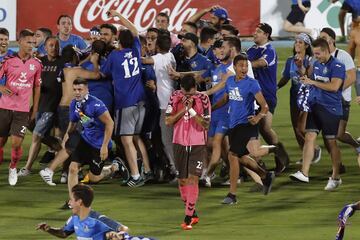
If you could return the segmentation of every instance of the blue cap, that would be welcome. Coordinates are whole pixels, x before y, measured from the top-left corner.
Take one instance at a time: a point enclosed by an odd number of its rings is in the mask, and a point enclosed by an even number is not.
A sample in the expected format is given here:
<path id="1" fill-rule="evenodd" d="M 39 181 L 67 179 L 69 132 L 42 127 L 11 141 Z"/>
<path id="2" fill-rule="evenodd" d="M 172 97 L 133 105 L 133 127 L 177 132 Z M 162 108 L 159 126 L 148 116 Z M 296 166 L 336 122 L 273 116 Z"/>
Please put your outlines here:
<path id="1" fill-rule="evenodd" d="M 231 21 L 231 19 L 229 17 L 227 10 L 223 8 L 218 8 L 214 10 L 213 9 L 212 14 L 215 16 L 221 19 L 225 19 L 226 20 Z"/>

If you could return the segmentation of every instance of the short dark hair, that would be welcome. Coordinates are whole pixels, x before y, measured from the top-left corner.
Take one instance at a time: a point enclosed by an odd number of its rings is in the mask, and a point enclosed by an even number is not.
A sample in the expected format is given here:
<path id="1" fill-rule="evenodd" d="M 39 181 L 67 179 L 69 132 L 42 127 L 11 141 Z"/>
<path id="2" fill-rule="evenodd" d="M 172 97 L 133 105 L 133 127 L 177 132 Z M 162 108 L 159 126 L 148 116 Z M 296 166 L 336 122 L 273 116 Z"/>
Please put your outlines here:
<path id="1" fill-rule="evenodd" d="M 36 29 L 40 31 L 45 35 L 45 38 L 52 36 L 52 31 L 48 28 L 43 27 L 41 28 Z"/>
<path id="2" fill-rule="evenodd" d="M 187 92 L 191 90 L 191 89 L 196 87 L 196 81 L 193 75 L 192 74 L 188 74 L 186 75 L 180 79 L 180 86 Z"/>
<path id="3" fill-rule="evenodd" d="M 316 47 L 320 47 L 322 51 L 327 50 L 329 53 L 330 51 L 329 45 L 328 43 L 325 39 L 319 38 L 317 39 L 312 42 L 312 46 L 315 48 Z"/>
<path id="4" fill-rule="evenodd" d="M 131 31 L 127 29 L 123 29 L 119 31 L 119 42 L 123 48 L 132 48 L 134 41 L 134 37 Z"/>
<path id="5" fill-rule="evenodd" d="M 160 51 L 165 52 L 169 52 L 169 51 L 171 47 L 171 42 L 172 44 L 170 36 L 166 35 L 161 35 L 161 37 L 158 37 L 156 41 L 156 46 L 158 47 Z"/>
<path id="6" fill-rule="evenodd" d="M 196 23 L 188 21 L 187 21 L 182 24 L 184 24 L 189 26 L 193 29 L 195 34 L 197 33 L 198 29 L 197 25 L 196 24 Z"/>
<path id="7" fill-rule="evenodd" d="M 239 52 L 241 51 L 241 41 L 238 37 L 230 36 L 229 37 L 225 37 L 223 40 L 227 42 L 229 42 L 227 43 L 231 46 L 229 47 L 235 47 L 236 51 Z"/>
<path id="8" fill-rule="evenodd" d="M 165 17 L 166 18 L 168 23 L 170 22 L 170 19 L 168 14 L 164 12 L 160 12 L 156 17 L 161 16 L 161 17 Z"/>
<path id="9" fill-rule="evenodd" d="M 95 40 L 92 44 L 91 50 L 93 50 L 91 51 L 100 55 L 98 56 L 104 56 L 106 52 L 106 43 L 104 41 L 100 40 Z"/>
<path id="10" fill-rule="evenodd" d="M 224 24 L 221 26 L 221 30 L 225 30 L 230 32 L 232 35 L 237 36 L 239 33 L 238 29 L 234 26 L 230 24 Z"/>
<path id="11" fill-rule="evenodd" d="M 76 184 L 71 190 L 71 191 L 73 194 L 75 200 L 77 200 L 81 199 L 85 207 L 90 207 L 92 202 L 94 198 L 94 192 L 92 188 L 90 186 L 82 184 Z M 77 81 L 76 79 L 74 82 L 75 85 L 75 81 Z"/>
<path id="12" fill-rule="evenodd" d="M 19 39 L 20 39 L 30 36 L 34 36 L 34 32 L 30 31 L 32 30 L 26 29 L 24 29 L 20 31 L 19 35 Z"/>
<path id="13" fill-rule="evenodd" d="M 150 27 L 152 28 L 148 28 L 147 31 L 148 32 L 154 32 L 158 34 L 159 34 L 159 29 L 154 27 Z"/>
<path id="14" fill-rule="evenodd" d="M 86 79 L 80 78 L 78 78 L 73 81 L 73 85 L 81 85 L 82 84 L 87 86 L 88 85 L 88 81 Z"/>
<path id="15" fill-rule="evenodd" d="M 76 51 L 74 50 L 74 46 L 70 44 L 70 45 L 65 46 L 62 50 L 61 55 L 64 62 L 64 63 L 68 63 L 73 61 L 74 57 L 75 55 L 76 57 Z"/>
<path id="16" fill-rule="evenodd" d="M 214 39 L 216 34 L 219 32 L 214 28 L 212 27 L 205 27 L 201 29 L 200 36 L 200 42 L 203 43 L 207 42 L 210 39 Z"/>
<path id="17" fill-rule="evenodd" d="M 246 54 L 245 53 L 241 53 L 235 57 L 233 61 L 233 65 L 235 66 L 239 61 L 248 61 L 248 58 Z"/>
<path id="18" fill-rule="evenodd" d="M 100 24 L 100 29 L 104 28 L 109 29 L 110 29 L 113 35 L 116 35 L 117 33 L 117 29 L 113 24 L 105 23 L 101 25 Z"/>
<path id="19" fill-rule="evenodd" d="M 9 37 L 9 31 L 5 28 L 0 28 L 0 34 L 7 35 L 5 36 Z"/>
<path id="20" fill-rule="evenodd" d="M 63 14 L 59 16 L 57 20 L 57 25 L 61 24 L 60 23 L 61 18 L 68 18 L 72 21 L 71 22 L 73 21 L 71 16 L 66 14 Z"/>
<path id="21" fill-rule="evenodd" d="M 171 37 L 170 31 L 163 29 L 158 29 L 158 35 L 161 36 L 167 36 Z"/>

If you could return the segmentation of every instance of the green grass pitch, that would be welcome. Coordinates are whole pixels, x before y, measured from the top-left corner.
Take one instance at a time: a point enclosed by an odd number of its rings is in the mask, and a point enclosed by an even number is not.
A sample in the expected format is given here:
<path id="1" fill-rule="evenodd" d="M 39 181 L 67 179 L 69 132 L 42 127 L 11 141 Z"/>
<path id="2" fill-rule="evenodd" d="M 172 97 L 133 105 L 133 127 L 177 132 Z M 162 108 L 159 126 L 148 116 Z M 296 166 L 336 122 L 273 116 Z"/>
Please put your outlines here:
<path id="1" fill-rule="evenodd" d="M 209 189 L 200 188 L 200 195 L 197 209 L 200 216 L 200 222 L 190 232 L 181 230 L 180 225 L 184 216 L 184 209 L 176 185 L 165 184 L 157 185 L 149 185 L 135 189 L 120 186 L 119 182 L 111 180 L 93 186 L 95 193 L 94 209 L 129 226 L 133 235 L 143 235 L 165 240 L 233 239 L 250 240 L 266 239 L 273 240 L 317 240 L 334 239 L 336 228 L 336 221 L 337 215 L 343 205 L 360 199 L 359 174 L 355 151 L 346 145 L 340 144 L 342 155 L 347 171 L 342 177 L 343 183 L 335 192 L 327 192 L 323 190 L 331 167 L 329 155 L 325 151 L 319 164 L 312 166 L 310 185 L 292 183 L 288 177 L 289 173 L 293 173 L 298 167 L 295 163 L 301 156 L 290 124 L 289 103 L 289 84 L 278 92 L 279 103 L 276 112 L 273 125 L 281 140 L 285 145 L 291 157 L 291 169 L 276 179 L 272 191 L 268 196 L 264 196 L 260 193 L 250 193 L 249 189 L 253 183 L 247 182 L 240 185 L 238 191 L 238 205 L 224 206 L 219 203 L 227 193 L 227 187 L 216 187 Z M 67 197 L 67 185 L 48 186 L 43 182 L 38 174 L 40 167 L 35 163 L 32 176 L 20 179 L 15 187 L 9 187 L 7 180 L 8 172 L 9 150 L 8 145 L 5 149 L 5 162 L 0 169 L 0 239 L 56 239 L 45 233 L 35 230 L 36 223 L 45 221 L 54 226 L 62 226 L 70 215 L 70 211 L 58 210 Z M 360 107 L 353 102 L 351 111 L 348 129 L 356 138 L 360 133 Z M 360 216 L 356 215 L 351 218 L 352 225 L 347 227 L 344 239 L 360 239 Z M 279 62 L 279 77 L 286 59 L 291 53 L 291 48 L 278 48 Z M 31 138 L 29 134 L 24 141 L 24 156 L 18 167 L 23 167 L 28 151 Z M 263 158 L 269 167 L 273 166 L 273 156 Z M 318 143 L 323 146 L 322 140 L 319 136 Z M 59 178 L 57 173 L 55 180 Z"/>

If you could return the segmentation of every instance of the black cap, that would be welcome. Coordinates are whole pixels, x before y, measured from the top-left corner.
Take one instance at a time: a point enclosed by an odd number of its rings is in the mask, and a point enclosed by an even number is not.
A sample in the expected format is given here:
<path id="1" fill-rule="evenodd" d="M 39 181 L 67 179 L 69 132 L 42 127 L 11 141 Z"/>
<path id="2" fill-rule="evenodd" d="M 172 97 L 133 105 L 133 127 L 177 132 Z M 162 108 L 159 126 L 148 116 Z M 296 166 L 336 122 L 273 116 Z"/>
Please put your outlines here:
<path id="1" fill-rule="evenodd" d="M 271 37 L 272 32 L 272 28 L 269 24 L 265 23 L 259 23 L 257 27 L 266 33 L 269 34 L 268 39 L 268 40 L 272 41 L 273 39 Z"/>
<path id="2" fill-rule="evenodd" d="M 181 35 L 177 36 L 180 38 L 178 39 L 184 39 L 182 38 L 190 40 L 196 45 L 194 46 L 197 46 L 199 42 L 199 38 L 193 33 L 186 33 L 185 35 Z"/>
<path id="3" fill-rule="evenodd" d="M 333 29 L 326 27 L 322 29 L 321 32 L 323 32 L 327 34 L 334 40 L 336 40 L 336 34 Z"/>

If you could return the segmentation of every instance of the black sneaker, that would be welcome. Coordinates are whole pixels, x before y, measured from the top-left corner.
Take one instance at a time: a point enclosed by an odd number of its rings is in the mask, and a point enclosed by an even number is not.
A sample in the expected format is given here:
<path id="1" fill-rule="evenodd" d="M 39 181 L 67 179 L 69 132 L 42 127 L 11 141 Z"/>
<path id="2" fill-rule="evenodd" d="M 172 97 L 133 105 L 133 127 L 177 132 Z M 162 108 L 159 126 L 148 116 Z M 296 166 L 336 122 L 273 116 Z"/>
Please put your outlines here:
<path id="1" fill-rule="evenodd" d="M 268 172 L 266 175 L 266 177 L 263 181 L 262 179 L 263 185 L 263 191 L 264 195 L 266 195 L 271 191 L 272 185 L 274 181 L 275 177 L 275 173 L 273 172 Z"/>
<path id="2" fill-rule="evenodd" d="M 136 180 L 134 180 L 131 176 L 129 180 L 126 184 L 128 186 L 134 188 L 139 187 L 144 185 L 144 181 L 142 177 L 138 177 L 140 178 Z"/>
<path id="3" fill-rule="evenodd" d="M 41 166 L 42 165 L 48 165 L 48 163 L 50 163 L 55 157 L 55 153 L 53 152 L 46 151 L 45 153 L 39 162 Z"/>
<path id="4" fill-rule="evenodd" d="M 69 200 L 68 200 L 66 201 L 65 201 L 64 205 L 63 205 L 59 208 L 63 210 L 67 210 L 71 209 L 71 207 L 69 203 Z"/>
<path id="5" fill-rule="evenodd" d="M 151 181 L 155 179 L 154 175 L 152 171 L 150 171 L 146 173 L 144 171 L 143 178 L 145 183 L 149 181 Z"/>
<path id="6" fill-rule="evenodd" d="M 237 202 L 236 195 L 234 195 L 230 193 L 228 193 L 226 197 L 223 199 L 222 204 L 230 205 L 238 203 Z"/>
<path id="7" fill-rule="evenodd" d="M 126 183 L 129 181 L 130 177 L 130 173 L 125 163 L 120 157 L 116 157 L 113 161 L 113 164 L 117 164 L 118 166 L 118 173 L 120 176 L 123 182 Z"/>

